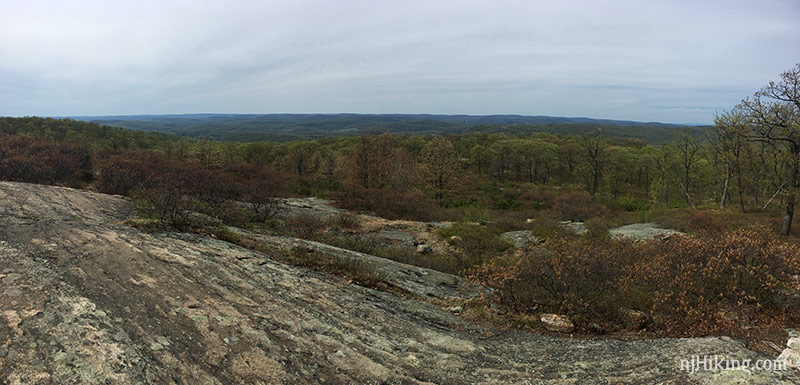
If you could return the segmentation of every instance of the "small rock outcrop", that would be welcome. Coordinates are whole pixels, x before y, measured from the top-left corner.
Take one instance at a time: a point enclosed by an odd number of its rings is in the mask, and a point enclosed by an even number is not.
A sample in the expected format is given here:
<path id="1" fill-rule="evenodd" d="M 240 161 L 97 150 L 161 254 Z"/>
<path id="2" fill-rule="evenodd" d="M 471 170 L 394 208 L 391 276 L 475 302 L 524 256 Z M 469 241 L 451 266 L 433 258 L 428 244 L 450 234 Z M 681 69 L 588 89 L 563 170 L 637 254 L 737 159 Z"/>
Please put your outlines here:
<path id="1" fill-rule="evenodd" d="M 646 327 L 650 320 L 647 314 L 641 311 L 629 309 L 624 309 L 620 311 L 620 313 L 626 325 L 631 328 L 640 329 Z"/>
<path id="2" fill-rule="evenodd" d="M 392 247 L 411 250 L 416 248 L 419 242 L 415 236 L 409 232 L 398 230 L 382 230 L 368 235 L 368 237 L 373 240 L 386 247 Z"/>
<path id="3" fill-rule="evenodd" d="M 309 198 L 287 198 L 281 199 L 278 203 L 278 211 L 281 216 L 286 218 L 300 216 L 309 216 L 321 221 L 344 211 L 336 208 L 332 206 L 330 201 L 318 198 L 311 197 Z"/>
<path id="4" fill-rule="evenodd" d="M 800 370 L 800 333 L 792 331 L 790 333 L 786 348 L 785 348 L 777 359 L 782 360 L 786 363 L 787 367 L 797 370 Z"/>
<path id="5" fill-rule="evenodd" d="M 418 245 L 417 246 L 417 252 L 421 254 L 429 254 L 433 252 L 433 248 L 430 245 L 426 244 L 420 244 Z"/>
<path id="6" fill-rule="evenodd" d="M 582 222 L 566 221 L 561 222 L 561 226 L 568 231 L 580 236 L 585 235 L 587 231 L 586 225 Z"/>
<path id="7" fill-rule="evenodd" d="M 564 333 L 569 333 L 575 331 L 575 326 L 568 317 L 560 315 L 554 314 L 542 314 L 540 317 L 540 321 L 544 324 L 545 328 L 551 331 L 559 332 Z"/>
<path id="8" fill-rule="evenodd" d="M 635 223 L 608 230 L 611 237 L 625 237 L 640 241 L 652 239 L 658 237 L 666 237 L 683 234 L 676 230 L 660 228 L 656 223 Z"/>
<path id="9" fill-rule="evenodd" d="M 540 239 L 532 234 L 532 231 L 528 230 L 520 230 L 518 231 L 514 231 L 502 233 L 500 236 L 502 239 L 514 245 L 515 248 L 520 249 L 524 249 L 533 245 L 537 245 L 543 243 L 543 240 Z"/>

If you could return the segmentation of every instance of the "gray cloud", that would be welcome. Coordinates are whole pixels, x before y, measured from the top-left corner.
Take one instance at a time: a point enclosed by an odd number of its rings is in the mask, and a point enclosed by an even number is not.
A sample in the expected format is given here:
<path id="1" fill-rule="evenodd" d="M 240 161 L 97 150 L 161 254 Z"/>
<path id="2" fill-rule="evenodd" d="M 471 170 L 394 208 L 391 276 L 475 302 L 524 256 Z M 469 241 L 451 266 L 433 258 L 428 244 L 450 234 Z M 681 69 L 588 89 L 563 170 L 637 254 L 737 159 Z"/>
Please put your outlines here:
<path id="1" fill-rule="evenodd" d="M 0 115 L 77 115 L 208 112 L 311 112 L 520 114 L 580 116 L 688 123 L 709 123 L 715 110 L 727 109 L 800 60 L 800 5 L 795 1 L 562 1 L 304 1 L 31 1 L 6 0 L 0 4 Z"/>

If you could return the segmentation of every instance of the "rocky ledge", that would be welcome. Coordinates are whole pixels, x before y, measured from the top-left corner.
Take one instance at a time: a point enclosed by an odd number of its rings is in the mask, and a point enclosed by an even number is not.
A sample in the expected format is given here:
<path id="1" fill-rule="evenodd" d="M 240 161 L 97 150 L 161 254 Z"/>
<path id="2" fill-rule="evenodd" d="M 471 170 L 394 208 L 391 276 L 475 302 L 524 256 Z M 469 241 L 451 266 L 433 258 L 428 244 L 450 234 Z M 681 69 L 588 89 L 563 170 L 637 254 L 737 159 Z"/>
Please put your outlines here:
<path id="1" fill-rule="evenodd" d="M 729 338 L 665 339 L 643 341 L 577 340 L 479 327 L 429 303 L 406 299 L 345 283 L 341 279 L 275 262 L 268 254 L 256 253 L 218 240 L 186 234 L 149 234 L 118 224 L 130 211 L 130 205 L 121 198 L 71 189 L 0 182 L 0 382 L 12 384 L 125 383 L 172 384 L 417 383 L 457 384 L 544 383 L 568 384 L 665 383 L 799 383 L 800 375 L 795 371 L 685 371 L 679 364 L 696 356 L 715 356 L 741 360 L 775 359 L 749 350 Z"/>

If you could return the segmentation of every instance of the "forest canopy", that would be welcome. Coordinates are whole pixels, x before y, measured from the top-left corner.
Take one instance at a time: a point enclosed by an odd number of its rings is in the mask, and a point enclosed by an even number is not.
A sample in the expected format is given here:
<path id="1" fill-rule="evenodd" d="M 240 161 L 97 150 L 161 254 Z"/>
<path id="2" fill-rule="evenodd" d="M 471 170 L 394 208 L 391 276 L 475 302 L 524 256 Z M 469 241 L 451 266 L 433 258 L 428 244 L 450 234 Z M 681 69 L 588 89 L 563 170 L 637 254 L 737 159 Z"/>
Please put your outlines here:
<path id="1" fill-rule="evenodd" d="M 483 132 L 488 133 L 503 133 L 509 135 L 523 135 L 535 133 L 578 135 L 601 128 L 604 136 L 614 138 L 631 138 L 642 139 L 650 144 L 659 145 L 674 139 L 686 130 L 695 138 L 702 138 L 705 127 L 599 119 L 508 115 L 471 116 L 465 115 L 338 114 L 277 114 L 255 115 L 190 114 L 186 115 L 151 115 L 104 117 L 79 117 L 75 119 L 137 130 L 164 132 L 192 138 L 211 138 L 217 140 L 242 142 L 269 141 L 283 142 L 341 136 L 354 136 L 378 130 L 399 135 L 421 135 L 430 134 L 439 135 Z"/>

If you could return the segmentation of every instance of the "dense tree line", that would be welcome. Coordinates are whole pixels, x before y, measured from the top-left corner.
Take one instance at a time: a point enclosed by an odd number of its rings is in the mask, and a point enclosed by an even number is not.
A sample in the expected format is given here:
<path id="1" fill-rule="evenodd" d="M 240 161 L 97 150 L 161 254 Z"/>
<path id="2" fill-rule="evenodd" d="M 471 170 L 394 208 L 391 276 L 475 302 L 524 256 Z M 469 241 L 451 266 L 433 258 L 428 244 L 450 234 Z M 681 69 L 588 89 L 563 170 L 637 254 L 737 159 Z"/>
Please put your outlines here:
<path id="1" fill-rule="evenodd" d="M 20 179 L 21 168 L 13 165 L 27 155 L 19 153 L 16 136 L 46 138 L 62 156 L 77 156 L 82 181 L 105 177 L 97 159 L 99 151 L 150 150 L 169 161 L 238 175 L 256 184 L 263 170 L 284 173 L 280 181 L 293 194 L 334 196 L 346 207 L 380 212 L 389 216 L 431 219 L 434 205 L 445 208 L 474 207 L 509 209 L 542 205 L 542 200 L 528 194 L 534 190 L 585 190 L 598 202 L 631 210 L 661 207 L 725 206 L 733 202 L 742 212 L 780 206 L 786 213 L 782 233 L 790 233 L 798 184 L 798 162 L 800 158 L 800 139 L 798 89 L 799 67 L 782 74 L 779 82 L 770 84 L 731 110 L 717 115 L 713 129 L 702 139 L 687 131 L 671 142 L 656 146 L 639 139 L 609 137 L 602 126 L 578 136 L 543 133 L 519 135 L 482 132 L 452 135 L 399 135 L 377 132 L 354 137 L 337 137 L 282 143 L 264 142 L 242 143 L 216 141 L 206 138 L 189 140 L 166 135 L 131 131 L 65 119 L 0 118 L 0 132 L 7 134 L 0 157 L 5 179 Z M 38 182 L 59 181 L 55 177 L 42 178 Z M 52 160 L 48 163 L 67 165 L 71 162 Z M 24 148 L 35 148 L 34 142 L 26 142 Z M 127 155 L 116 155 L 121 165 Z"/>
<path id="2" fill-rule="evenodd" d="M 200 114 L 196 115 L 167 115 L 94 118 L 98 123 L 138 130 L 162 132 L 198 139 L 207 137 L 223 141 L 250 142 L 263 141 L 285 142 L 344 136 L 359 136 L 363 133 L 380 130 L 397 135 L 449 135 L 481 132 L 490 133 L 503 133 L 509 135 L 529 135 L 535 133 L 543 133 L 567 135 L 581 135 L 601 127 L 609 138 L 640 138 L 650 144 L 659 145 L 673 140 L 687 129 L 693 137 L 702 138 L 704 127 L 683 127 L 667 124 L 590 119 L 584 118 L 536 117 L 512 115 L 480 116 L 455 115 L 327 114 L 219 115 Z"/>
<path id="3" fill-rule="evenodd" d="M 62 119 L 31 117 L 20 118 L 0 117 L 0 134 L 30 136 L 53 141 L 59 143 L 68 143 L 88 147 L 92 149 L 107 149 L 116 150 L 139 149 L 154 149 L 161 143 L 178 140 L 178 137 L 168 134 L 149 132 L 140 132 L 114 127 L 106 126 L 69 119 Z"/>
<path id="4" fill-rule="evenodd" d="M 286 176 L 281 180 L 295 195 L 320 194 L 337 197 L 349 208 L 383 212 L 393 216 L 429 217 L 433 205 L 447 208 L 471 206 L 505 209 L 520 207 L 520 194 L 499 193 L 498 189 L 523 192 L 535 188 L 585 190 L 601 202 L 621 205 L 630 210 L 652 207 L 679 207 L 716 202 L 722 205 L 732 201 L 745 210 L 760 208 L 785 182 L 789 168 L 785 154 L 760 141 L 751 141 L 740 135 L 726 136 L 728 114 L 721 114 L 709 140 L 701 142 L 687 135 L 672 143 L 654 147 L 636 139 L 605 139 L 601 130 L 578 136 L 541 134 L 517 136 L 484 133 L 442 136 L 398 136 L 386 133 L 285 143 L 234 143 L 209 140 L 156 140 L 146 145 L 164 159 L 212 170 L 242 169 L 238 175 L 249 175 L 261 166 L 280 171 Z M 84 158 L 94 158 L 88 167 L 97 175 L 104 161 L 96 150 L 139 146 L 123 146 L 107 136 L 93 135 L 84 143 Z M 73 146 L 67 135 L 52 135 L 45 129 L 38 132 L 18 130 L 27 134 L 55 138 L 51 143 Z M 388 199 L 395 207 L 390 210 L 382 208 Z M 783 204 L 781 199 L 772 199 L 771 205 Z M 135 156 L 124 151 L 119 159 Z M 109 191 L 124 194 L 129 191 Z"/>

